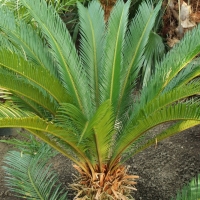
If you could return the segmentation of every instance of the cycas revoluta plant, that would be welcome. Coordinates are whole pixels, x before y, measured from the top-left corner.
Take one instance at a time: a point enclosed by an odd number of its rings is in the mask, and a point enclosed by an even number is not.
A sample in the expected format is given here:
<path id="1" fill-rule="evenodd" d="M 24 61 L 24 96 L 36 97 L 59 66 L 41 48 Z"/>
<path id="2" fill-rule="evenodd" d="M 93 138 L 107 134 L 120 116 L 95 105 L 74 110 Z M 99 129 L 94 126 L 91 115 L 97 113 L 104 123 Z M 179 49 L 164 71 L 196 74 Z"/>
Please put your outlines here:
<path id="1" fill-rule="evenodd" d="M 8 152 L 4 159 L 5 166 L 3 166 L 7 176 L 5 181 L 8 186 L 10 190 L 16 193 L 15 195 L 25 199 L 30 199 L 53 200 L 67 200 L 67 194 L 58 182 L 58 177 L 56 173 L 52 169 L 51 164 L 49 164 L 49 159 L 56 155 L 50 146 L 41 142 L 38 148 L 34 153 L 26 153 L 35 150 L 31 148 L 25 148 L 25 152 L 13 151 Z M 22 146 L 22 141 L 18 141 Z M 23 144 L 26 145 L 26 143 Z"/>
<path id="2" fill-rule="evenodd" d="M 53 6 L 56 11 L 61 17 L 73 38 L 74 41 L 76 41 L 78 32 L 78 16 L 76 2 L 78 1 L 74 0 L 44 0 L 48 3 L 46 4 L 49 5 Z M 6 7 L 8 8 L 14 12 L 17 18 L 24 18 L 25 21 L 25 19 L 34 25 L 35 23 L 33 18 L 29 14 L 27 11 L 26 7 L 25 7 L 22 5 L 20 0 L 0 0 L 0 7 Z M 79 2 L 83 3 L 87 3 L 87 0 L 79 0 Z"/>
<path id="3" fill-rule="evenodd" d="M 196 97 L 200 91 L 200 83 L 199 78 L 200 70 L 198 60 L 191 62 L 200 51 L 200 31 L 199 27 L 185 35 L 184 39 L 165 56 L 162 61 L 155 66 L 155 73 L 146 86 L 141 90 L 136 98 L 132 95 L 137 89 L 136 85 L 141 67 L 146 44 L 161 5 L 159 2 L 154 9 L 151 3 L 142 2 L 134 19 L 128 24 L 128 13 L 130 1 L 126 2 L 118 1 L 112 11 L 107 24 L 104 20 L 104 12 L 99 2 L 93 0 L 87 9 L 78 3 L 80 22 L 80 45 L 78 53 L 64 24 L 51 6 L 47 6 L 44 0 L 21 0 L 22 4 L 26 7 L 35 20 L 40 31 L 36 30 L 30 25 L 21 20 L 16 19 L 12 13 L 4 8 L 0 11 L 0 27 L 2 32 L 0 59 L 0 85 L 8 102 L 0 105 L 0 127 L 23 127 L 53 147 L 74 162 L 74 166 L 80 174 L 80 178 L 74 186 L 78 190 L 76 198 L 87 199 L 128 199 L 128 193 L 135 187 L 137 176 L 127 174 L 127 168 L 125 162 L 132 156 L 151 145 L 157 142 L 200 123 L 199 101 Z M 170 121 L 175 121 L 172 125 L 153 137 L 146 137 L 148 131 L 158 125 Z"/>

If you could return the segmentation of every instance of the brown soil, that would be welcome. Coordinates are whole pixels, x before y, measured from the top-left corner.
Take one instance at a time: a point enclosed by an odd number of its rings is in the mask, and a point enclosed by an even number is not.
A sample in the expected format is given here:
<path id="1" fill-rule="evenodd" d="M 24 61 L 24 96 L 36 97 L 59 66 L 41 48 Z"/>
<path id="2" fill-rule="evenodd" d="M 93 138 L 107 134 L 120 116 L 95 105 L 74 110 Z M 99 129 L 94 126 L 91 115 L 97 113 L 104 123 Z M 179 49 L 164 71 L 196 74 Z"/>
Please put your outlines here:
<path id="1" fill-rule="evenodd" d="M 182 26 L 183 24 L 178 20 L 180 20 L 179 15 L 179 1 L 177 0 L 171 0 L 171 4 L 173 5 L 170 5 L 168 0 L 164 0 L 163 3 L 163 8 L 165 11 L 163 17 L 163 26 L 160 34 L 166 41 L 169 47 L 173 48 L 172 47 L 181 40 L 185 33 L 191 30 L 200 23 L 200 4 L 199 0 L 194 0 L 186 1 L 181 0 L 180 2 L 180 6 L 185 5 L 187 5 L 187 9 L 191 10 L 190 11 L 186 18 L 188 18 L 188 21 L 195 25 L 194 26 L 194 27 L 191 27 L 189 25 L 185 27 Z M 186 14 L 186 10 L 182 11 L 182 15 Z M 181 19 L 185 22 L 183 15 Z M 181 23 L 181 26 L 180 25 L 179 23 Z"/>
<path id="2" fill-rule="evenodd" d="M 197 126 L 189 130 L 183 132 L 161 142 L 157 146 L 153 146 L 138 154 L 128 163 L 130 166 L 130 173 L 139 175 L 140 177 L 137 187 L 138 190 L 135 195 L 136 200 L 170 200 L 172 196 L 175 196 L 177 190 L 178 190 L 186 183 L 190 181 L 193 176 L 200 172 L 200 153 L 199 149 L 200 145 L 200 126 Z M 68 184 L 72 182 L 75 172 L 72 166 L 72 162 L 66 159 L 66 158 L 59 154 L 53 160 L 54 167 L 57 171 L 59 173 L 60 181 L 68 187 Z M 13 196 L 8 190 L 5 185 L 4 180 L 4 173 L 2 169 L 0 169 L 0 200 L 21 200 Z M 13 149 L 11 145 L 0 143 L 0 164 L 2 167 L 2 160 L 7 151 Z M 69 188 L 68 200 L 73 199 L 73 193 Z M 16 132 L 11 137 L 18 137 Z M 163 127 L 158 127 L 156 131 Z"/>

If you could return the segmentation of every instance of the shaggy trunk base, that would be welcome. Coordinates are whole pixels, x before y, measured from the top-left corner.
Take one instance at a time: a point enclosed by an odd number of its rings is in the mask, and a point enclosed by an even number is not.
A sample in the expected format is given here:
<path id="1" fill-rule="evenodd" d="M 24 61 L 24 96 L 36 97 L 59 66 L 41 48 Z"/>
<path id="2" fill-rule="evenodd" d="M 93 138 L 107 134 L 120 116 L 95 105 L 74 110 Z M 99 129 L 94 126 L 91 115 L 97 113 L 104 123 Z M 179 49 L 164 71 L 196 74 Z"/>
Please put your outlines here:
<path id="1" fill-rule="evenodd" d="M 74 199 L 79 200 L 113 200 L 124 200 L 133 199 L 130 195 L 131 190 L 136 190 L 135 185 L 137 184 L 135 180 L 139 178 L 138 176 L 132 175 L 127 175 L 128 167 L 124 166 L 121 166 L 112 172 L 108 171 L 106 165 L 102 167 L 102 172 L 99 172 L 99 168 L 95 169 L 95 174 L 88 175 L 81 169 L 78 166 L 74 165 L 74 168 L 77 169 L 80 174 L 80 178 L 77 178 L 76 183 L 72 184 L 71 187 L 78 192 Z"/>

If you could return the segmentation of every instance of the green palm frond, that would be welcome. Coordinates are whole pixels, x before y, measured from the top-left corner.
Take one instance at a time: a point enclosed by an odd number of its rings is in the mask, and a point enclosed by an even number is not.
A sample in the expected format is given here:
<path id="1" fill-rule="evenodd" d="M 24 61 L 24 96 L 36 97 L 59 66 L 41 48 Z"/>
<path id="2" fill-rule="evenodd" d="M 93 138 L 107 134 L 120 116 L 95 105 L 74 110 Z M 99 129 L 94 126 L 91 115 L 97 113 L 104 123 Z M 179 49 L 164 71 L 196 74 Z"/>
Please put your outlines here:
<path id="1" fill-rule="evenodd" d="M 70 127 L 65 128 L 67 127 L 62 128 L 57 126 L 51 122 L 52 121 L 48 122 L 47 121 L 30 112 L 21 110 L 18 108 L 14 107 L 10 105 L 0 105 L 0 127 L 22 127 L 28 130 L 29 130 L 35 135 L 64 154 L 71 158 L 79 165 L 82 166 L 84 162 L 87 162 L 89 166 L 87 155 L 84 154 L 85 150 L 83 145 L 78 146 L 79 138 L 80 140 L 79 135 L 76 135 Z M 70 150 L 72 154 L 74 154 L 76 158 L 75 160 L 71 155 L 67 153 L 66 154 L 65 146 L 68 151 Z M 60 145 L 62 146 L 63 150 L 61 151 Z M 76 159 L 79 160 L 79 164 L 76 160 Z"/>
<path id="2" fill-rule="evenodd" d="M 131 109 L 132 113 L 130 117 L 131 119 L 136 118 L 139 112 L 150 102 L 155 100 L 159 98 L 159 96 L 166 92 L 174 85 L 174 87 L 178 87 L 178 82 L 181 80 L 180 84 L 183 88 L 188 82 L 188 81 L 192 80 L 192 77 L 198 77 L 199 69 L 198 62 L 194 64 L 194 69 L 191 73 L 187 69 L 188 63 L 190 63 L 193 58 L 197 54 L 199 46 L 198 42 L 191 41 L 193 42 L 189 43 L 191 38 L 190 35 L 186 35 L 182 42 L 174 47 L 164 58 L 161 63 L 157 64 L 155 75 L 151 79 L 146 87 L 141 90 L 140 101 L 136 102 Z M 200 29 L 198 27 L 192 31 L 192 38 L 193 36 L 198 38 L 200 33 Z M 172 77 L 168 81 L 169 76 Z M 187 52 L 187 47 L 188 49 L 188 55 Z M 199 83 L 198 79 L 196 82 Z M 189 67 L 191 69 L 190 64 Z M 182 50 L 183 47 L 183 52 Z M 187 76 L 188 73 L 188 78 Z M 185 75 L 185 80 L 184 78 Z"/>
<path id="3" fill-rule="evenodd" d="M 71 123 L 71 126 L 74 126 L 74 132 L 80 133 L 81 130 L 84 129 L 85 124 L 87 121 L 86 117 L 83 114 L 79 109 L 72 104 L 66 103 L 62 103 L 64 104 L 61 104 L 57 111 L 56 117 L 55 117 L 54 121 L 56 124 L 57 125 L 62 127 L 65 128 L 69 127 Z M 69 124 L 67 123 L 68 121 L 69 123 Z"/>
<path id="4" fill-rule="evenodd" d="M 185 102 L 187 103 L 177 103 L 176 105 L 172 105 L 164 107 L 163 108 L 156 111 L 149 115 L 146 115 L 145 111 L 144 113 L 143 111 L 143 116 L 137 119 L 137 123 L 132 122 L 129 126 L 127 126 L 121 137 L 118 138 L 118 140 L 115 145 L 115 149 L 113 155 L 112 164 L 125 152 L 130 145 L 140 137 L 145 134 L 148 130 L 153 128 L 158 125 L 166 122 L 180 120 L 193 120 L 200 121 L 200 111 L 196 108 L 200 106 L 199 102 L 189 103 Z"/>
<path id="5" fill-rule="evenodd" d="M 14 105 L 18 108 L 22 110 L 24 110 L 29 111 L 38 115 L 39 117 L 44 118 L 50 120 L 52 119 L 52 115 L 45 109 L 33 101 L 29 99 L 24 97 L 25 96 L 17 95 L 16 93 L 12 93 L 2 88 L 1 87 L 0 94 L 0 99 L 7 102 L 8 103 L 9 101 L 9 104 Z"/>
<path id="6" fill-rule="evenodd" d="M 35 86 L 37 85 L 32 84 L 24 79 L 25 78 L 16 75 L 6 70 L 2 67 L 0 69 L 0 77 L 1 75 L 0 83 L 1 87 L 13 93 L 16 93 L 21 96 L 25 96 L 25 97 L 30 99 L 40 105 L 44 107 L 45 109 L 53 114 L 55 114 L 58 104 L 53 98 L 53 97 L 40 87 Z M 11 81 L 6 81 L 9 79 Z"/>
<path id="7" fill-rule="evenodd" d="M 196 28 L 190 33 L 192 34 L 187 33 L 183 39 L 183 41 L 175 46 L 166 56 L 161 63 L 160 63 L 156 66 L 160 69 L 157 70 L 158 74 L 161 72 L 162 75 L 166 74 L 162 80 L 163 82 L 162 87 L 162 91 L 163 89 L 180 71 L 186 67 L 188 63 L 189 63 L 195 58 L 199 51 L 200 45 L 197 41 L 190 41 L 189 39 L 190 37 L 199 38 L 200 34 L 200 32 L 198 28 Z M 174 67 L 172 69 L 171 65 L 173 61 L 173 63 Z M 158 66 L 163 66 L 161 67 Z M 187 49 L 186 47 L 187 45 Z"/>
<path id="8" fill-rule="evenodd" d="M 5 67 L 7 69 L 11 70 L 21 76 L 31 81 L 37 85 L 41 88 L 42 88 L 53 97 L 58 102 L 67 102 L 70 98 L 67 94 L 64 88 L 61 84 L 58 79 L 57 79 L 49 73 L 49 71 L 39 66 L 35 65 L 34 65 L 16 54 L 4 49 L 0 51 L 0 65 Z M 50 88 L 49 85 L 53 85 Z"/>
<path id="9" fill-rule="evenodd" d="M 49 134 L 47 134 L 42 131 L 40 131 L 28 128 L 27 130 L 38 138 L 40 139 L 59 152 L 71 160 L 78 166 L 80 166 L 87 174 L 87 168 L 85 165 L 85 161 L 88 161 L 86 156 L 85 159 L 84 159 L 73 150 L 70 145 L 69 145 L 63 140 L 55 136 L 53 136 Z M 90 163 L 87 164 L 90 165 Z"/>
<path id="10" fill-rule="evenodd" d="M 102 60 L 102 55 L 104 44 L 104 33 L 105 29 L 104 16 L 103 10 L 100 5 L 97 1 L 93 1 L 89 6 L 87 10 L 83 5 L 82 6 L 79 2 L 78 4 L 80 19 L 80 32 L 81 36 L 80 43 L 80 55 L 83 63 L 85 67 L 88 79 L 88 84 L 90 84 L 91 88 L 90 90 L 91 94 L 90 94 L 92 99 L 94 103 L 94 107 L 96 108 L 99 106 L 100 102 L 100 85 L 102 77 L 102 68 L 101 64 Z M 103 31 L 98 31 L 101 30 Z"/>
<path id="11" fill-rule="evenodd" d="M 102 67 L 103 79 L 101 83 L 100 84 L 102 85 L 101 92 L 101 102 L 103 102 L 107 99 L 111 99 L 111 103 L 114 107 L 116 113 L 116 107 L 117 99 L 119 98 L 120 84 L 120 77 L 122 69 L 123 57 L 123 50 L 125 45 L 124 43 L 124 39 L 127 27 L 128 19 L 128 10 L 130 5 L 130 1 L 128 1 L 125 5 L 122 1 L 118 1 L 115 7 L 113 8 L 112 13 L 108 21 L 107 34 L 106 32 L 105 41 L 105 47 L 103 56 L 102 61 Z M 109 66 L 111 67 L 106 67 Z"/>
<path id="12" fill-rule="evenodd" d="M 120 81 L 121 85 L 122 85 L 121 88 L 118 101 L 118 109 L 120 114 L 122 114 L 124 110 L 125 109 L 126 109 L 130 106 L 130 102 L 132 102 L 132 98 L 131 91 L 133 90 L 137 77 L 142 65 L 141 58 L 142 55 L 144 51 L 144 48 L 147 43 L 149 35 L 153 27 L 156 17 L 161 5 L 161 2 L 158 3 L 155 9 L 153 9 L 153 6 L 149 3 L 143 2 L 140 6 L 138 11 L 136 15 L 130 24 L 129 30 L 126 35 L 124 39 L 123 64 L 121 73 L 122 73 Z"/>
<path id="13" fill-rule="evenodd" d="M 9 166 L 4 166 L 4 169 L 7 175 L 6 180 L 7 185 L 11 188 L 9 189 L 14 192 L 20 197 L 28 199 L 54 200 L 66 200 L 67 193 L 61 188 L 61 184 L 58 184 L 58 178 L 56 174 L 52 169 L 51 165 L 47 164 L 52 153 L 52 150 L 46 145 L 42 145 L 41 147 L 35 155 L 27 154 L 22 154 L 16 151 L 12 151 L 7 154 L 3 162 Z"/>
<path id="14" fill-rule="evenodd" d="M 163 91 L 163 93 L 181 85 L 184 85 L 193 80 L 193 79 L 198 77 L 200 73 L 200 59 L 198 58 L 195 59 L 187 65 L 187 67 L 180 71 L 178 75 L 172 79 L 168 85 L 167 85 Z"/>
<path id="15" fill-rule="evenodd" d="M 151 32 L 149 36 L 148 42 L 145 49 L 144 54 L 144 61 L 142 69 L 142 81 L 143 87 L 147 84 L 152 74 L 155 70 L 153 66 L 155 66 L 157 62 L 161 61 L 161 59 L 164 55 L 165 51 L 165 46 L 161 37 L 156 33 L 152 31 Z"/>
<path id="16" fill-rule="evenodd" d="M 84 154 L 80 151 L 81 147 L 78 148 L 76 143 L 77 141 L 77 139 L 75 135 L 69 130 L 64 130 L 55 126 L 50 123 L 48 123 L 45 121 L 35 116 L 31 117 L 14 117 L 10 118 L 8 117 L 6 118 L 4 117 L 10 114 L 8 109 L 5 109 L 1 111 L 1 115 L 5 118 L 2 119 L 0 119 L 0 127 L 23 127 L 26 129 L 31 129 L 41 131 L 48 134 L 48 133 L 53 136 L 59 138 L 69 145 L 74 149 L 76 153 L 76 150 L 78 155 L 78 151 L 82 156 Z M 20 113 L 18 111 L 16 115 Z"/>
<path id="17" fill-rule="evenodd" d="M 158 96 L 167 86 L 180 72 L 181 71 L 192 61 L 198 53 L 200 48 L 200 43 L 197 41 L 191 40 L 191 38 L 200 38 L 200 31 L 199 27 L 195 27 L 191 33 L 187 33 L 182 40 L 181 43 L 177 44 L 174 48 L 169 51 L 161 62 L 156 65 L 156 68 L 155 75 L 148 84 L 148 87 L 142 91 L 142 94 L 141 99 L 144 99 L 143 104 L 146 104 L 146 102 L 150 101 L 154 98 Z"/>
<path id="18" fill-rule="evenodd" d="M 0 16 L 1 18 L 0 27 L 3 33 L 4 37 L 8 40 L 13 43 L 13 44 L 24 57 L 30 59 L 35 63 L 43 67 L 48 69 L 55 77 L 55 73 L 54 64 L 53 66 L 52 58 L 50 57 L 46 47 L 45 48 L 44 42 L 40 36 L 36 33 L 35 28 L 30 25 L 16 19 L 14 13 L 9 10 L 5 8 L 1 9 Z M 5 49 L 6 45 L 4 45 Z"/>
<path id="19" fill-rule="evenodd" d="M 171 125 L 170 127 L 158 134 L 149 139 L 144 138 L 140 138 L 142 139 L 142 143 L 138 144 L 140 145 L 133 148 L 129 147 L 127 151 L 127 154 L 124 155 L 124 158 L 122 162 L 126 162 L 128 159 L 132 157 L 136 154 L 142 151 L 152 145 L 157 145 L 157 143 L 161 141 L 178 133 L 200 124 L 200 120 L 186 120 L 182 121 L 179 121 Z M 140 140 L 139 142 L 141 142 Z"/>
<path id="20" fill-rule="evenodd" d="M 157 125 L 161 123 L 164 123 L 168 121 L 179 120 L 183 119 L 178 117 L 182 116 L 181 115 L 181 113 L 177 110 L 176 110 L 178 107 L 183 105 L 186 109 L 182 111 L 187 115 L 184 116 L 189 116 L 188 113 L 186 114 L 186 110 L 187 110 L 190 111 L 186 108 L 188 104 L 189 103 L 181 103 L 181 100 L 183 100 L 187 97 L 191 97 L 199 94 L 200 92 L 200 85 L 198 81 L 194 81 L 186 85 L 183 85 L 167 92 L 161 95 L 153 100 L 148 102 L 144 107 L 140 107 L 139 111 L 137 115 L 134 113 L 133 118 L 130 118 L 129 125 L 125 128 L 128 128 L 121 134 L 125 139 L 125 141 L 127 137 L 126 132 L 127 129 L 128 131 L 132 130 L 134 132 L 130 133 L 130 137 L 126 140 L 130 142 L 131 138 L 135 141 L 141 136 L 137 137 L 136 138 L 134 133 L 136 129 L 140 131 L 137 131 L 143 134 L 142 135 L 149 129 L 154 128 L 152 127 L 154 126 L 150 127 L 147 126 L 149 125 L 145 124 L 146 119 L 150 119 L 151 118 L 155 120 Z M 192 105 L 194 109 L 192 114 L 194 114 L 194 121 L 196 117 L 196 113 L 199 117 L 199 112 L 197 108 L 194 108 L 199 105 L 198 101 L 196 105 L 195 105 Z M 168 119 L 161 122 L 161 121 L 164 116 L 168 117 L 172 116 L 176 118 L 173 119 Z M 138 123 L 139 124 L 145 128 L 146 128 L 146 131 L 145 131 L 139 130 Z M 192 122 L 190 127 L 189 125 L 188 128 L 195 126 Z M 165 109 L 168 113 L 162 113 Z M 139 101 L 138 106 L 138 107 L 141 105 Z M 169 112 L 166 110 L 170 109 L 171 111 Z M 179 127 L 179 131 L 183 130 Z M 121 141 L 121 138 L 118 138 L 119 141 Z M 178 130 L 177 130 L 174 134 L 178 132 Z M 194 99 L 194 104 L 196 103 Z M 124 142 L 121 143 L 124 144 Z M 168 137 L 170 136 L 169 134 Z"/>
<path id="21" fill-rule="evenodd" d="M 199 57 L 192 61 L 200 51 L 200 26 L 187 33 L 182 41 L 169 52 L 159 62 L 155 61 L 155 70 L 148 82 L 139 92 L 136 83 L 140 80 L 139 73 L 144 63 L 151 65 L 152 51 L 156 54 L 163 46 L 153 49 L 152 43 L 160 44 L 162 38 L 153 34 L 152 30 L 161 6 L 161 1 L 154 7 L 152 3 L 143 1 L 133 20 L 128 21 L 128 12 L 130 5 L 130 1 L 118 0 L 110 15 L 108 22 L 104 22 L 103 9 L 98 1 L 91 2 L 88 9 L 78 4 L 80 19 L 80 48 L 78 53 L 65 25 L 59 17 L 52 5 L 48 5 L 44 0 L 20 0 L 34 20 L 34 25 L 20 18 L 16 19 L 16 15 L 5 9 L 0 13 L 3 19 L 0 23 L 1 34 L 0 42 L 3 46 L 0 50 L 0 97 L 4 99 L 0 105 L 0 127 L 22 127 L 29 131 L 72 160 L 75 164 L 87 189 L 83 193 L 100 198 L 100 193 L 112 193 L 111 197 L 118 198 L 118 190 L 126 181 L 116 178 L 120 172 L 120 176 L 127 177 L 126 168 L 122 165 L 131 156 L 153 144 L 155 140 L 159 141 L 198 124 L 200 120 L 199 102 L 200 84 Z M 171 126 L 156 135 L 151 136 L 149 130 L 161 124 L 171 121 Z M 91 194 L 87 188 L 95 189 Z M 110 180 L 117 182 L 110 186 Z M 112 189 L 115 184 L 117 189 Z M 6 17 L 10 16 L 10 22 Z"/>
<path id="22" fill-rule="evenodd" d="M 51 133 L 55 132 L 55 136 L 57 136 L 64 139 L 69 137 L 69 135 L 71 136 L 71 138 L 68 142 L 73 141 L 73 134 L 69 134 L 71 133 L 70 129 L 68 133 L 67 130 L 61 129 L 63 128 L 58 127 L 51 122 L 48 122 L 48 121 L 38 117 L 38 116 L 33 113 L 28 111 L 24 111 L 18 108 L 14 105 L 6 104 L 1 104 L 0 107 L 0 126 L 3 127 L 23 127 L 27 129 L 32 129 L 41 131 L 49 133 Z M 65 134 L 63 133 L 64 131 L 65 133 Z"/>
<path id="23" fill-rule="evenodd" d="M 184 186 L 181 190 L 177 192 L 177 196 L 174 198 L 171 199 L 174 200 L 199 200 L 200 196 L 200 174 L 197 175 L 197 176 L 192 179 L 190 183 Z"/>
<path id="24" fill-rule="evenodd" d="M 100 167 L 104 163 L 109 159 L 109 152 L 111 148 L 114 131 L 114 112 L 112 108 L 110 100 L 105 102 L 104 102 L 98 109 L 92 120 L 89 123 L 84 135 L 83 136 L 83 140 L 88 138 L 88 136 L 91 142 L 87 144 L 87 148 L 92 155 L 93 153 L 94 158 L 96 157 L 97 161 Z M 101 133 L 103 132 L 104 134 Z"/>
<path id="25" fill-rule="evenodd" d="M 169 91 L 162 94 L 157 98 L 149 102 L 141 109 L 140 113 L 137 117 L 141 116 L 140 115 L 140 114 L 143 115 L 143 111 L 145 110 L 145 114 L 147 115 L 151 114 L 151 113 L 163 108 L 164 107 L 179 101 L 183 100 L 187 97 L 192 97 L 196 95 L 199 95 L 200 91 L 200 82 L 196 81 L 194 81 L 186 85 L 183 85 L 179 87 L 175 87 L 174 89 L 170 90 Z"/>
<path id="26" fill-rule="evenodd" d="M 80 61 L 74 45 L 68 32 L 66 29 L 65 25 L 62 21 L 59 16 L 51 5 L 47 9 L 47 5 L 45 1 L 36 2 L 31 0 L 25 1 L 23 0 L 22 2 L 24 6 L 28 9 L 30 13 L 38 23 L 39 27 L 40 27 L 42 32 L 48 41 L 51 48 L 51 52 L 55 59 L 58 65 L 58 70 L 64 86 L 82 111 L 89 116 L 90 107 L 91 103 L 87 103 L 91 101 L 86 91 L 89 90 L 86 83 L 85 74 L 83 70 L 81 70 Z"/>

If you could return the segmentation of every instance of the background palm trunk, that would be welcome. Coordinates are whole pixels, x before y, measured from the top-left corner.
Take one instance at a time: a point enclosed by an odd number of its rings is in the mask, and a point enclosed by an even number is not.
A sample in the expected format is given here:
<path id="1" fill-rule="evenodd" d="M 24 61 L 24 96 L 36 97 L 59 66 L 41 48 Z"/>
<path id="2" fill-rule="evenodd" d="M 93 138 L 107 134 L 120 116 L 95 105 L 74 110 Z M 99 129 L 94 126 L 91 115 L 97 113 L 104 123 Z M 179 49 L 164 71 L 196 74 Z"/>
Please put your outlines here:
<path id="1" fill-rule="evenodd" d="M 110 15 L 112 9 L 116 2 L 116 0 L 100 0 L 100 1 L 105 13 L 104 15 L 105 21 L 108 21 L 108 19 Z"/>

